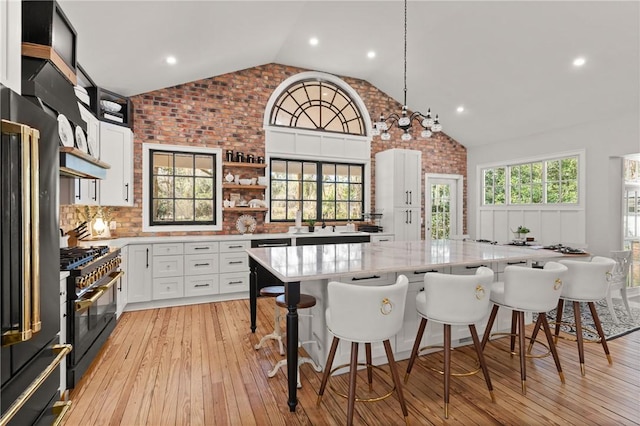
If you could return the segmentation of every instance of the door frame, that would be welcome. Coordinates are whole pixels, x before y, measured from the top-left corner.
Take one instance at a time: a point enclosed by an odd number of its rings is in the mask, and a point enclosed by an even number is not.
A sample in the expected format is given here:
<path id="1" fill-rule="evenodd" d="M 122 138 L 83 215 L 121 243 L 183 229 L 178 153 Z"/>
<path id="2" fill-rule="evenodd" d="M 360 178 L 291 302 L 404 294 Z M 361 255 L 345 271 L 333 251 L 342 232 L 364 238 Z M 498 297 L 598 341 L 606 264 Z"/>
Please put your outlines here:
<path id="1" fill-rule="evenodd" d="M 425 228 L 425 240 L 431 239 L 430 235 L 431 213 L 430 182 L 431 179 L 442 179 L 452 181 L 456 188 L 455 211 L 456 216 L 455 221 L 457 229 L 457 234 L 464 234 L 463 219 L 464 208 L 463 201 L 464 176 L 459 174 L 451 174 L 425 173 L 425 185 L 424 204 L 425 214 L 424 218 Z"/>

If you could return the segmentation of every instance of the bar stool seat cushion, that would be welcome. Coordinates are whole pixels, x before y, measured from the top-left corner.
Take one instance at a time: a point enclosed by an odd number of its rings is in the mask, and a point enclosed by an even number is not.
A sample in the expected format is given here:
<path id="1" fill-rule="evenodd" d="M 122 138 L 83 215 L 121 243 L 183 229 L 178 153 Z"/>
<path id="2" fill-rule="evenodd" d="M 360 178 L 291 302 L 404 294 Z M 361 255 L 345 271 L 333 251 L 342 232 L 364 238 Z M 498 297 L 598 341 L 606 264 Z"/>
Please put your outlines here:
<path id="1" fill-rule="evenodd" d="M 276 297 L 285 293 L 285 289 L 284 286 L 268 286 L 260 289 L 260 294 L 261 296 L 270 297 Z"/>
<path id="2" fill-rule="evenodd" d="M 296 307 L 299 309 L 304 309 L 312 307 L 316 305 L 316 298 L 310 295 L 300 293 L 300 300 Z M 285 300 L 285 294 L 282 294 L 276 297 L 276 303 L 279 307 L 287 308 L 287 304 Z"/>

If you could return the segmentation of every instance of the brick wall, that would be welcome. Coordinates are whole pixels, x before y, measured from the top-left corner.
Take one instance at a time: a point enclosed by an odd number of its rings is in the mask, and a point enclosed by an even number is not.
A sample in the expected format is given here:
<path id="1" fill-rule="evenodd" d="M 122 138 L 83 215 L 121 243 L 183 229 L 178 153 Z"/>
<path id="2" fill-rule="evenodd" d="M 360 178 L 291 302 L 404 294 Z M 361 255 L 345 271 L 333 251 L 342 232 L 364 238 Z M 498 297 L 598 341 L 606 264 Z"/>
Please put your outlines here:
<path id="1" fill-rule="evenodd" d="M 142 233 L 142 143 L 161 143 L 230 149 L 264 156 L 265 136 L 262 126 L 265 107 L 272 93 L 282 81 L 298 73 L 309 70 L 277 64 L 268 64 L 252 68 L 138 95 L 131 98 L 134 110 L 133 120 L 134 140 L 134 208 L 113 208 L 112 215 L 118 226 L 115 236 L 184 235 L 188 233 Z M 375 182 L 375 153 L 392 148 L 416 149 L 422 151 L 422 173 L 442 173 L 459 174 L 465 176 L 464 199 L 464 224 L 467 216 L 466 199 L 466 149 L 442 132 L 428 140 L 418 138 L 420 130 L 416 129 L 413 139 L 407 142 L 400 141 L 400 132 L 392 132 L 392 140 L 385 142 L 376 136 L 372 142 L 372 183 Z M 360 95 L 373 119 L 381 113 L 399 112 L 402 107 L 399 103 L 364 80 L 340 77 Z M 234 234 L 238 213 L 225 213 L 223 217 L 223 231 L 197 234 Z M 286 232 L 288 225 L 276 224 L 264 224 L 263 214 L 257 213 L 258 232 Z M 74 206 L 61 206 L 60 218 L 62 227 L 69 228 L 76 220 Z M 375 206 L 375 188 L 373 188 L 371 206 Z M 446 131 L 446 119 L 443 124 Z"/>

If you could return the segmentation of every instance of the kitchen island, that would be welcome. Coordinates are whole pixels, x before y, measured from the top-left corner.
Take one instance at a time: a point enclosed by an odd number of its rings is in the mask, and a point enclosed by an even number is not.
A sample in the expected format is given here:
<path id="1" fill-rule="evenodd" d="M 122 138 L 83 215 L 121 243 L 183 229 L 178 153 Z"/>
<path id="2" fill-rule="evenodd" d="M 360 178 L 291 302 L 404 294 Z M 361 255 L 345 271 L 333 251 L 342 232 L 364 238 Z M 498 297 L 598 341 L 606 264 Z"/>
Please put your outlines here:
<path id="1" fill-rule="evenodd" d="M 406 274 L 418 287 L 425 272 L 436 271 L 454 273 L 475 273 L 475 269 L 480 266 L 492 267 L 499 278 L 500 270 L 509 264 L 531 264 L 531 262 L 548 260 L 563 255 L 550 251 L 463 241 L 436 240 L 432 241 L 407 241 L 285 247 L 256 248 L 248 249 L 250 268 L 250 287 L 251 331 L 256 331 L 256 299 L 260 286 L 284 284 L 288 310 L 286 322 L 288 391 L 288 406 L 294 412 L 297 404 L 297 372 L 299 325 L 296 305 L 299 301 L 301 282 L 305 287 L 305 291 L 321 298 L 314 313 L 316 326 L 311 325 L 310 335 L 319 338 L 320 353 L 326 352 L 324 318 L 326 284 L 332 280 L 352 282 L 356 285 L 386 285 L 394 282 L 397 274 Z M 412 306 L 409 302 L 405 309 L 405 317 L 413 315 Z M 414 291 L 409 290 L 408 303 L 419 289 Z M 408 330 L 403 331 L 409 341 L 412 333 Z"/>

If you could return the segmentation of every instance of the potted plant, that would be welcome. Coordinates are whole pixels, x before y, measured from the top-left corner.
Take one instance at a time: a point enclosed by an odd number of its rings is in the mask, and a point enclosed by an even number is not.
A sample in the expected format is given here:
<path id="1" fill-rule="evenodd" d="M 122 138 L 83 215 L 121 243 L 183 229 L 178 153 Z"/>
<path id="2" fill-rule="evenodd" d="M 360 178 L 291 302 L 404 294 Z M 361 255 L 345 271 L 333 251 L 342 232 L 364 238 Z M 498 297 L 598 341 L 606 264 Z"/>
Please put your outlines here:
<path id="1" fill-rule="evenodd" d="M 308 225 L 309 232 L 314 232 L 315 228 L 315 223 L 317 222 L 313 219 L 310 219 L 306 220 L 306 222 Z"/>
<path id="2" fill-rule="evenodd" d="M 522 225 L 521 225 L 514 231 L 512 230 L 517 239 L 524 239 L 525 237 L 530 231 L 528 228 Z"/>

